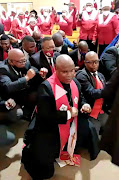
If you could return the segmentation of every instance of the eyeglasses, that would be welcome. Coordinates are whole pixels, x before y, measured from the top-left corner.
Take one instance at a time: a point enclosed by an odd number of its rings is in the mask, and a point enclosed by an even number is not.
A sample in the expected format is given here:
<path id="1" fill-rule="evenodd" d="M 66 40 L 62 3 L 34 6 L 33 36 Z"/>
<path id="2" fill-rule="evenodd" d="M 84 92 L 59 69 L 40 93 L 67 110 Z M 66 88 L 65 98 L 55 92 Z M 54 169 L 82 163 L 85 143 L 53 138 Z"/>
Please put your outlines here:
<path id="1" fill-rule="evenodd" d="M 97 60 L 93 61 L 86 61 L 84 62 L 92 65 L 95 64 L 98 64 L 100 60 Z"/>
<path id="2" fill-rule="evenodd" d="M 26 60 L 21 61 L 11 60 L 12 61 L 13 61 L 20 64 L 26 63 Z"/>

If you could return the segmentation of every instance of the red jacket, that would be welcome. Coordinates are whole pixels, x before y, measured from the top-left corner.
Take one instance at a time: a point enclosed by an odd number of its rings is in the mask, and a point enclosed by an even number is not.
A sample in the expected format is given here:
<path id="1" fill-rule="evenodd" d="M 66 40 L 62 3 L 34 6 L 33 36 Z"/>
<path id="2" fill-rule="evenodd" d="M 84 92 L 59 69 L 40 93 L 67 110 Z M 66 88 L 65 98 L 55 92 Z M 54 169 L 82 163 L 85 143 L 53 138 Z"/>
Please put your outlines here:
<path id="1" fill-rule="evenodd" d="M 11 19 L 10 18 L 6 19 L 5 20 L 1 18 L 1 23 L 2 23 L 4 27 L 4 31 L 9 31 L 11 27 Z"/>
<path id="2" fill-rule="evenodd" d="M 94 11 L 94 15 L 92 14 L 93 17 L 88 16 L 90 17 L 88 18 L 89 17 L 85 18 L 85 14 L 88 12 L 84 11 L 82 15 L 82 19 L 80 20 L 78 20 L 77 25 L 78 26 L 80 27 L 80 39 L 82 39 L 87 40 L 87 36 L 89 40 L 92 40 L 95 28 L 96 24 L 97 26 L 98 17 L 98 13 L 95 9 Z"/>
<path id="3" fill-rule="evenodd" d="M 49 17 L 49 20 L 44 22 L 43 23 L 40 17 L 37 19 L 37 24 L 41 32 L 42 33 L 40 34 L 51 35 L 51 31 L 53 27 L 53 23 L 51 17 Z"/>
<path id="4" fill-rule="evenodd" d="M 11 28 L 10 32 L 16 37 L 14 38 L 21 39 L 22 39 L 24 30 L 26 26 L 26 22 L 24 19 L 24 25 L 22 26 L 21 27 L 17 19 L 14 19 L 11 24 Z M 20 32 L 21 31 L 23 32 Z"/>
<path id="5" fill-rule="evenodd" d="M 117 16 L 112 13 L 110 13 L 110 19 L 108 15 L 108 18 L 102 23 L 101 24 L 101 19 L 103 16 L 101 13 L 98 18 L 98 22 L 95 28 L 94 34 L 93 37 L 93 41 L 96 41 L 97 37 L 98 39 L 98 44 L 102 45 L 105 44 L 110 44 L 111 42 L 114 38 L 119 32 L 119 24 Z"/>
<path id="6" fill-rule="evenodd" d="M 65 32 L 66 35 L 71 36 L 72 36 L 72 31 L 73 21 L 73 17 L 71 16 L 68 18 L 64 17 L 66 18 L 64 18 L 65 22 L 61 22 L 60 20 L 60 16 L 58 16 L 55 18 L 55 22 L 59 25 L 61 30 Z"/>

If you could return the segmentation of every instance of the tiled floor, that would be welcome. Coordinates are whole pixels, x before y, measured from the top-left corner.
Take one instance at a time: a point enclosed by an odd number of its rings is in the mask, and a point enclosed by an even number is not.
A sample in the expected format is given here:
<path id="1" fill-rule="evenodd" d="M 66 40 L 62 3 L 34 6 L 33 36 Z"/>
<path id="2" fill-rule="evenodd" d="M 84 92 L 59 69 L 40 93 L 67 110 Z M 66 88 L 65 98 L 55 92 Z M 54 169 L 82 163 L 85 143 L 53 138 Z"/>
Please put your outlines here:
<path id="1" fill-rule="evenodd" d="M 56 163 L 55 166 L 55 174 L 53 178 L 50 179 L 53 180 L 119 180 L 119 167 L 118 167 L 114 165 L 110 162 L 110 156 L 105 152 L 103 151 L 102 150 L 96 160 L 90 162 L 88 159 L 88 153 L 86 152 L 82 152 L 81 155 L 82 155 L 81 162 L 81 168 L 77 167 L 67 166 L 63 168 L 59 168 L 59 167 Z M 17 127 L 15 124 L 12 128 L 13 130 L 17 135 L 18 141 L 14 146 L 9 149 L 9 148 L 0 149 L 0 180 L 30 180 L 29 176 L 21 165 L 20 162 L 22 147 L 23 144 L 22 139 L 24 133 L 24 129 L 27 127 L 27 123 L 23 122 L 17 125 Z"/>

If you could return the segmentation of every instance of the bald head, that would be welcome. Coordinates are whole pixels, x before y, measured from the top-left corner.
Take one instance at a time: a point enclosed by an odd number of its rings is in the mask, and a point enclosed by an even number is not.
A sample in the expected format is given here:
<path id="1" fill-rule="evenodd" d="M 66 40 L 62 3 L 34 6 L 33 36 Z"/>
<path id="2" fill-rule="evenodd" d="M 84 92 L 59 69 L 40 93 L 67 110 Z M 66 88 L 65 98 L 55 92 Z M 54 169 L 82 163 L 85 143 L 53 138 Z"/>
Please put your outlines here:
<path id="1" fill-rule="evenodd" d="M 33 37 L 35 41 L 40 41 L 41 35 L 42 34 L 38 31 L 34 31 L 32 37 Z"/>
<path id="2" fill-rule="evenodd" d="M 58 56 L 56 60 L 56 73 L 58 78 L 61 82 L 66 84 L 70 84 L 70 83 L 75 75 L 75 68 L 73 60 L 67 55 L 65 54 Z"/>
<path id="3" fill-rule="evenodd" d="M 99 61 L 98 54 L 93 51 L 91 51 L 86 54 L 84 63 L 86 68 L 88 71 L 93 73 L 97 71 L 99 66 Z"/>
<path id="4" fill-rule="evenodd" d="M 18 60 L 20 56 L 24 55 L 22 51 L 20 49 L 14 48 L 15 49 L 11 49 L 8 53 L 8 59 L 11 59 Z"/>
<path id="5" fill-rule="evenodd" d="M 88 50 L 88 45 L 86 41 L 80 41 L 78 46 L 80 50 L 81 49 L 87 48 Z"/>
<path id="6" fill-rule="evenodd" d="M 58 56 L 56 60 L 56 67 L 65 66 L 69 65 L 70 64 L 74 65 L 74 63 L 70 56 L 66 55 L 67 54 L 63 54 L 59 56 Z"/>
<path id="7" fill-rule="evenodd" d="M 62 46 L 63 44 L 63 38 L 61 34 L 60 33 L 56 33 L 54 34 L 53 34 L 52 38 L 56 47 Z"/>
<path id="8" fill-rule="evenodd" d="M 26 62 L 25 57 L 22 51 L 19 49 L 13 48 L 15 49 L 13 49 L 8 52 L 8 61 L 11 66 L 14 66 L 18 68 L 23 68 L 25 66 Z"/>
<path id="9" fill-rule="evenodd" d="M 62 36 L 64 40 L 65 37 L 65 32 L 61 30 L 59 30 L 58 33 L 60 33 Z"/>

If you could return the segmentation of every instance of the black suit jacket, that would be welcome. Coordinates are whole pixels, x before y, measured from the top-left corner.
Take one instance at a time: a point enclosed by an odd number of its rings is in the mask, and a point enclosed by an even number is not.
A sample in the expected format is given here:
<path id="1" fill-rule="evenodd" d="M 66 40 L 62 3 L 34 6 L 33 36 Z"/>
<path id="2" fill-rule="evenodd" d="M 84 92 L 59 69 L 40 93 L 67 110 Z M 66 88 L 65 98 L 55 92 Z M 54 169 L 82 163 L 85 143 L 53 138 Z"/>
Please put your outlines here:
<path id="1" fill-rule="evenodd" d="M 62 50 L 61 48 L 60 54 L 68 54 L 66 55 L 70 54 L 68 52 L 68 48 L 67 44 L 63 43 Z"/>
<path id="2" fill-rule="evenodd" d="M 40 51 L 39 51 L 35 54 L 31 56 L 29 60 L 30 60 L 31 65 L 35 67 L 39 70 L 44 67 L 48 69 L 48 72 L 46 78 L 50 77 L 52 74 L 52 72 L 49 64 L 46 57 L 45 56 L 42 50 Z M 53 54 L 53 59 L 54 63 L 55 63 L 57 56 L 61 55 L 59 54 L 61 53 L 55 52 Z M 42 80 L 43 82 L 43 79 Z"/>
<path id="3" fill-rule="evenodd" d="M 99 71 L 105 76 L 106 80 L 109 80 L 111 77 L 113 73 L 117 68 L 119 64 L 119 57 L 117 49 L 115 46 L 113 46 L 108 49 L 107 50 L 103 55 L 101 58 L 100 62 Z"/>
<path id="4" fill-rule="evenodd" d="M 21 77 L 16 73 L 8 62 L 8 59 L 5 59 L 0 65 L 0 83 L 1 97 L 6 100 L 9 98 L 14 98 L 17 104 L 19 100 L 23 100 L 23 96 L 26 95 L 27 95 L 27 90 L 34 89 L 38 86 L 38 81 L 39 83 L 38 77 L 40 77 L 36 68 L 32 67 L 31 66 L 29 62 L 27 62 L 24 68 L 20 69 L 22 74 L 22 77 Z M 27 74 L 27 71 L 31 68 L 35 69 L 36 75 L 34 78 L 27 82 L 25 77 L 23 76 Z"/>
<path id="5" fill-rule="evenodd" d="M 84 69 L 78 71 L 76 75 L 77 80 L 81 83 L 82 88 L 82 92 L 87 102 L 88 103 L 92 106 L 90 107 L 93 107 L 95 100 L 98 99 L 102 97 L 102 89 L 96 89 L 96 85 L 94 80 L 92 76 L 88 70 L 87 71 L 85 67 Z M 101 81 L 103 85 L 104 87 L 105 85 L 105 79 L 103 75 L 102 74 L 98 72 L 98 76 Z"/>
<path id="6" fill-rule="evenodd" d="M 71 57 L 74 62 L 75 66 L 78 66 L 78 48 L 74 50 L 69 52 L 69 56 Z M 81 70 L 84 66 L 84 65 L 80 68 Z M 82 56 L 81 59 L 82 61 Z"/>

